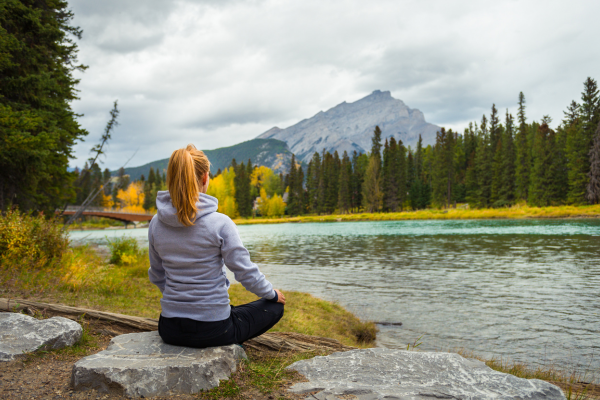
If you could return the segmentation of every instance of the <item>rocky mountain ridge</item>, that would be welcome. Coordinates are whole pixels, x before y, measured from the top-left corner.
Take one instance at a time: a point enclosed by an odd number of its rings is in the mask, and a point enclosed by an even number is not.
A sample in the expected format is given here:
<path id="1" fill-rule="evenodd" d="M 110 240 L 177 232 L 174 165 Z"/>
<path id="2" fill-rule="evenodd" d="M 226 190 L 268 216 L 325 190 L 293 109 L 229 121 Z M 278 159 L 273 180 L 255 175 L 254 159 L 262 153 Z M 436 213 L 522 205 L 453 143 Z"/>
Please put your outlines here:
<path id="1" fill-rule="evenodd" d="M 376 90 L 369 95 L 353 103 L 344 102 L 326 111 L 321 111 L 311 118 L 303 120 L 285 129 L 275 127 L 256 137 L 263 139 L 271 138 L 286 142 L 291 150 L 300 161 L 308 162 L 315 151 L 320 152 L 324 150 L 332 152 L 337 150 L 340 155 L 346 150 L 350 155 L 354 150 L 360 152 L 369 152 L 371 145 L 371 139 L 374 128 L 378 125 L 382 131 L 382 139 L 393 137 L 397 140 L 402 140 L 405 146 L 415 147 L 420 134 L 425 145 L 435 143 L 436 133 L 440 130 L 439 126 L 426 122 L 423 113 L 417 109 L 411 109 L 401 100 L 393 98 L 389 91 Z"/>

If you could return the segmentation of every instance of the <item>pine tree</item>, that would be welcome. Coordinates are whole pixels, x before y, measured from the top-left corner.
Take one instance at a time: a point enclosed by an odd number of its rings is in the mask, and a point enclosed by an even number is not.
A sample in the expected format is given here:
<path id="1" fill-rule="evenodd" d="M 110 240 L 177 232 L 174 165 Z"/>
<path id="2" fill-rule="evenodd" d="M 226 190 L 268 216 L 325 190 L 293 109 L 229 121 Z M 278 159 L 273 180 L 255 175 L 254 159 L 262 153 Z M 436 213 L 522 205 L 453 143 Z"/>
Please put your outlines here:
<path id="1" fill-rule="evenodd" d="M 565 126 L 569 126 L 577 122 L 579 118 L 579 114 L 580 106 L 577 102 L 573 100 L 567 108 L 567 111 L 563 112 L 565 116 L 563 123 Z"/>
<path id="2" fill-rule="evenodd" d="M 383 164 L 381 173 L 381 177 L 383 198 L 383 211 L 396 211 L 398 207 L 398 186 L 396 181 L 397 175 L 395 165 L 397 148 L 395 139 L 392 136 L 390 143 L 386 138 L 383 153 Z"/>
<path id="3" fill-rule="evenodd" d="M 393 166 L 395 171 L 396 177 L 395 179 L 397 187 L 397 202 L 401 211 L 407 199 L 407 173 L 406 150 L 401 140 L 398 140 L 396 147 Z M 392 139 L 395 143 L 395 139 L 392 136 Z"/>
<path id="4" fill-rule="evenodd" d="M 307 181 L 306 186 L 308 194 L 308 207 L 311 213 L 318 213 L 319 208 L 318 199 L 318 192 L 320 176 L 321 164 L 321 158 L 318 152 L 315 152 L 310 162 L 308 167 L 306 181 Z"/>
<path id="5" fill-rule="evenodd" d="M 487 128 L 487 120 L 485 115 L 483 115 L 479 133 L 480 136 L 478 142 L 477 153 L 475 159 L 478 191 L 477 194 L 477 205 L 480 207 L 490 207 L 491 191 L 492 169 L 492 162 L 489 141 L 489 136 Z"/>
<path id="6" fill-rule="evenodd" d="M 111 176 L 110 170 L 107 168 L 104 169 L 103 175 L 102 182 L 108 182 Z M 105 197 L 106 196 L 108 196 L 111 192 L 110 188 L 110 184 L 107 184 L 103 189 Z"/>
<path id="7" fill-rule="evenodd" d="M 580 115 L 583 125 L 584 134 L 589 142 L 590 148 L 592 143 L 597 125 L 600 123 L 600 96 L 597 83 L 594 79 L 588 77 L 584 83 L 584 90 L 582 93 L 582 101 L 580 109 Z"/>
<path id="8" fill-rule="evenodd" d="M 589 180 L 586 192 L 586 198 L 590 204 L 596 204 L 600 203 L 600 123 L 599 123 L 596 130 L 592 147 L 589 152 L 590 166 L 590 171 L 588 176 Z"/>
<path id="9" fill-rule="evenodd" d="M 417 193 L 414 187 L 416 180 L 416 172 L 414 158 L 412 150 L 409 148 L 408 152 L 407 161 L 407 188 L 408 192 L 407 196 L 408 204 L 412 209 L 416 209 L 417 199 L 416 195 Z"/>
<path id="10" fill-rule="evenodd" d="M 503 176 L 504 143 L 503 142 L 502 134 L 500 134 L 498 139 L 496 142 L 495 149 L 490 148 L 492 156 L 492 174 L 491 187 L 490 202 L 493 206 L 497 206 L 500 199 L 501 195 Z"/>
<path id="11" fill-rule="evenodd" d="M 430 200 L 430 187 L 425 178 L 424 169 L 424 152 L 422 144 L 423 142 L 420 134 L 418 140 L 413 162 L 414 166 L 414 174 L 413 181 L 409 189 L 409 203 L 414 210 L 426 208 Z"/>
<path id="12" fill-rule="evenodd" d="M 530 155 L 530 148 L 527 133 L 528 129 L 526 121 L 525 107 L 525 98 L 522 91 L 519 95 L 518 121 L 519 125 L 515 142 L 516 157 L 515 168 L 515 200 L 525 200 L 528 198 L 529 178 L 531 162 Z"/>
<path id="13" fill-rule="evenodd" d="M 569 202 L 575 204 L 582 204 L 587 202 L 586 197 L 586 192 L 589 182 L 590 163 L 589 152 L 593 142 L 594 131 L 597 125 L 600 121 L 600 102 L 597 85 L 595 80 L 588 78 L 584 83 L 584 90 L 582 93 L 582 101 L 581 106 L 577 108 L 575 113 L 571 110 L 575 107 L 572 102 L 568 110 L 567 120 L 563 123 L 568 123 L 572 118 L 572 114 L 576 114 L 577 116 L 570 126 L 566 127 L 566 141 L 568 164 L 569 172 L 568 170 L 569 189 L 567 197 Z"/>
<path id="14" fill-rule="evenodd" d="M 380 189 L 380 169 L 381 169 L 379 157 L 376 154 L 369 157 L 369 163 L 366 172 L 362 190 L 363 198 L 363 205 L 366 212 L 377 212 L 381 209 L 382 197 L 382 193 Z"/>
<path id="15" fill-rule="evenodd" d="M 339 179 L 340 175 L 341 163 L 338 152 L 334 150 L 334 154 L 328 157 L 330 164 L 329 168 L 327 172 L 328 181 L 326 203 L 328 212 L 333 213 L 338 205 L 339 185 Z"/>
<path id="16" fill-rule="evenodd" d="M 501 135 L 500 128 L 500 123 L 498 113 L 494 103 L 492 106 L 489 123 L 490 124 L 489 128 L 490 140 L 490 147 L 495 151 L 496 148 Z"/>
<path id="17" fill-rule="evenodd" d="M 454 182 L 455 169 L 454 160 L 454 134 L 451 130 L 447 132 L 443 127 L 436 135 L 436 144 L 434 148 L 434 161 L 432 177 L 432 185 L 434 202 L 441 206 L 445 205 L 449 209 L 452 198 L 452 189 Z"/>
<path id="18" fill-rule="evenodd" d="M 338 206 L 340 213 L 348 213 L 351 207 L 350 178 L 352 174 L 352 168 L 350 159 L 346 151 L 344 151 L 341 163 L 340 175 L 339 180 L 339 185 Z"/>
<path id="19" fill-rule="evenodd" d="M 551 131 L 546 120 L 539 127 L 533 143 L 534 154 L 533 161 L 533 166 L 531 171 L 529 192 L 528 199 L 528 203 L 533 206 L 547 206 L 552 204 L 552 189 L 553 171 L 552 147 L 552 142 Z"/>
<path id="20" fill-rule="evenodd" d="M 288 215 L 295 216 L 293 215 L 298 215 L 299 203 L 299 199 L 297 198 L 296 185 L 297 174 L 296 165 L 296 161 L 295 156 L 296 155 L 292 154 L 290 169 L 290 171 L 286 178 L 286 190 L 288 193 L 287 205 L 287 209 Z"/>
<path id="21" fill-rule="evenodd" d="M 358 154 L 356 150 L 353 152 L 352 165 L 352 177 L 351 181 L 352 195 L 352 210 L 358 211 L 363 204 L 362 195 L 362 189 L 367 168 L 368 164 L 368 156 L 363 153 Z"/>
<path id="22" fill-rule="evenodd" d="M 466 160 L 465 173 L 465 201 L 471 205 L 476 205 L 478 202 L 478 195 L 479 187 L 478 189 L 477 169 L 475 161 L 477 152 L 479 135 L 475 133 L 476 129 L 474 127 L 473 123 L 469 123 L 469 128 L 467 128 L 465 144 L 465 156 Z"/>
<path id="23" fill-rule="evenodd" d="M 376 126 L 372 137 L 372 146 L 370 156 L 372 157 L 374 156 L 378 158 L 380 165 L 381 163 L 381 146 L 382 148 L 381 139 L 381 135 L 382 133 L 379 127 L 380 126 Z"/>
<path id="24" fill-rule="evenodd" d="M 512 115 L 506 111 L 505 128 L 502 138 L 502 153 L 501 176 L 501 186 L 499 190 L 499 200 L 505 205 L 512 203 L 514 199 L 515 173 L 515 160 L 514 137 L 514 120 Z"/>
<path id="25" fill-rule="evenodd" d="M 320 214 L 326 212 L 326 203 L 327 181 L 327 174 L 329 162 L 328 163 L 327 158 L 326 153 L 324 149 L 321 158 L 321 163 L 319 179 L 317 190 L 317 195 L 318 213 Z"/>
<path id="26" fill-rule="evenodd" d="M 305 211 L 305 203 L 304 180 L 304 175 L 303 170 L 301 164 L 297 170 L 294 188 L 296 201 L 296 211 L 297 215 L 302 215 Z"/>

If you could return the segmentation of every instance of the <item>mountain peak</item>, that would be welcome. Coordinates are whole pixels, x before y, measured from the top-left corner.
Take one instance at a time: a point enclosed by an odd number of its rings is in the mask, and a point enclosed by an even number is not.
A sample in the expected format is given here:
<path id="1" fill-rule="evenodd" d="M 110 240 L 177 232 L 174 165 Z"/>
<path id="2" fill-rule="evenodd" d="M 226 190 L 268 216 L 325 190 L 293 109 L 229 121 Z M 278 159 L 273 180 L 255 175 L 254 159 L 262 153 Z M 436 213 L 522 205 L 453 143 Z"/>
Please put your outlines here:
<path id="1" fill-rule="evenodd" d="M 271 138 L 278 139 L 286 142 L 298 159 L 308 163 L 314 152 L 328 151 L 332 153 L 337 150 L 341 157 L 345 150 L 350 154 L 354 151 L 365 152 L 371 147 L 371 139 L 375 125 L 380 127 L 384 138 L 394 137 L 403 142 L 405 146 L 415 146 L 421 134 L 425 145 L 434 143 L 436 132 L 441 128 L 426 122 L 422 112 L 416 109 L 410 109 L 403 101 L 393 98 L 390 91 L 375 90 L 370 94 L 352 103 L 343 102 L 325 112 L 321 111 L 311 118 L 303 120 L 294 125 L 284 129 L 273 128 L 257 137 L 262 139 Z"/>

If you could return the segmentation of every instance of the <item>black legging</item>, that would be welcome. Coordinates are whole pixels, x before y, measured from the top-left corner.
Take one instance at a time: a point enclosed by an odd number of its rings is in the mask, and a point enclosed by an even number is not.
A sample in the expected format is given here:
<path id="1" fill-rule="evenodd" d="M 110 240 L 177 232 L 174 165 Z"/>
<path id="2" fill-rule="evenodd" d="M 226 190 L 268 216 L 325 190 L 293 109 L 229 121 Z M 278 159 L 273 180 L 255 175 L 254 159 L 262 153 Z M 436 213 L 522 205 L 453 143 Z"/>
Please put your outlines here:
<path id="1" fill-rule="evenodd" d="M 202 348 L 228 345 L 233 344 L 241 344 L 245 341 L 263 334 L 276 324 L 284 315 L 284 306 L 280 303 L 276 303 L 263 299 L 258 300 L 241 306 L 231 306 L 231 314 L 229 318 L 221 321 L 209 322 L 203 322 L 185 318 L 168 318 L 160 316 L 158 329 L 160 335 L 164 342 L 172 345 Z"/>

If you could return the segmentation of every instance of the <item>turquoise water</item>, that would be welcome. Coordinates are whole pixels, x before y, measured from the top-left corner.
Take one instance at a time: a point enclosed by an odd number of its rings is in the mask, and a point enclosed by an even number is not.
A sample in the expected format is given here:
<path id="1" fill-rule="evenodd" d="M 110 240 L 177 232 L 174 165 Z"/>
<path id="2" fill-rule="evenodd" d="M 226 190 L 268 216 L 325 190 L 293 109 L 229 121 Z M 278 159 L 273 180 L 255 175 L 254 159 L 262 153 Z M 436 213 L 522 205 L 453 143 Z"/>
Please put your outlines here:
<path id="1" fill-rule="evenodd" d="M 363 318 L 381 322 L 403 322 L 402 326 L 379 326 L 378 346 L 402 348 L 420 338 L 422 350 L 444 350 L 463 348 L 486 357 L 494 356 L 541 365 L 557 364 L 564 368 L 572 367 L 594 371 L 600 371 L 600 220 L 504 220 L 500 221 L 404 221 L 253 225 L 239 226 L 240 234 L 253 259 L 278 288 L 308 292 L 325 299 L 336 301 Z M 106 236 L 132 235 L 147 244 L 147 229 L 73 232 L 72 239 L 103 244 Z"/>

